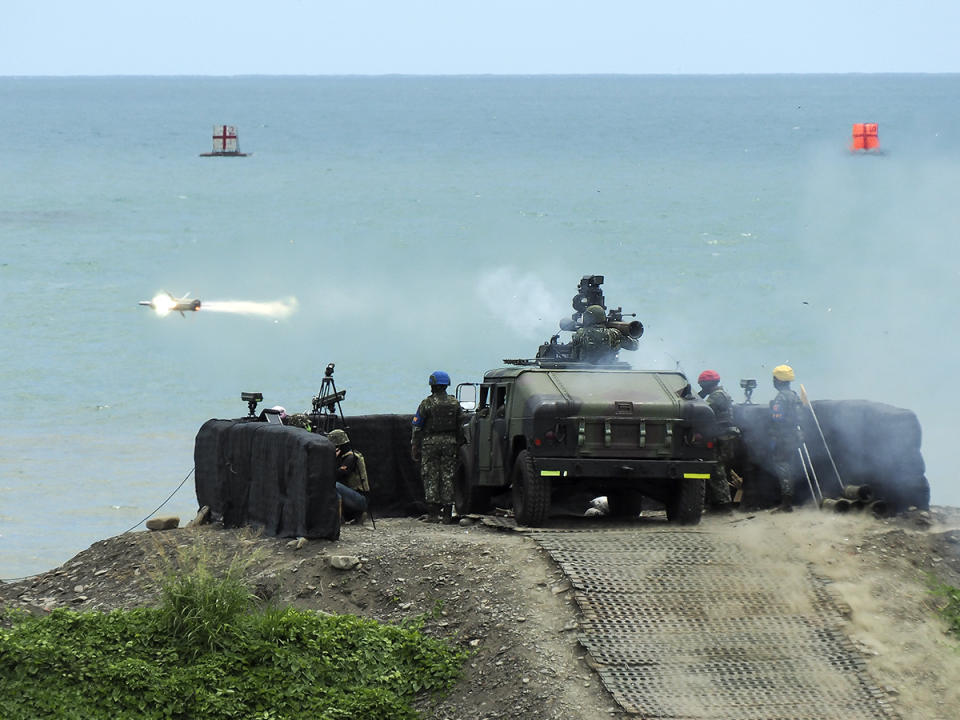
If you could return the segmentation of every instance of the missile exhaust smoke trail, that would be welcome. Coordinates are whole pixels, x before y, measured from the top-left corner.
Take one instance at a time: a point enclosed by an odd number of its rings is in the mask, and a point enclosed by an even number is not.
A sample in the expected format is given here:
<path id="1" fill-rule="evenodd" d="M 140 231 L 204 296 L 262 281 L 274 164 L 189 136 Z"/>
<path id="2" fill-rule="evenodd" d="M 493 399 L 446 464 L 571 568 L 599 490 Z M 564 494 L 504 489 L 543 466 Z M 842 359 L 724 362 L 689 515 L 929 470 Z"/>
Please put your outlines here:
<path id="1" fill-rule="evenodd" d="M 289 298 L 285 300 L 264 302 L 246 301 L 203 301 L 202 308 L 204 312 L 215 312 L 268 317 L 278 319 L 288 318 L 297 308 L 297 302 L 295 298 Z"/>
<path id="2" fill-rule="evenodd" d="M 160 292 L 151 301 L 141 301 L 139 305 L 150 307 L 161 317 L 178 311 L 182 316 L 186 312 L 196 312 L 202 309 L 207 312 L 214 312 L 266 317 L 277 319 L 283 319 L 289 317 L 297 308 L 298 304 L 296 298 L 292 297 L 282 300 L 265 302 L 249 301 L 211 301 L 203 302 L 198 299 L 190 299 L 186 295 L 181 298 L 176 298 L 168 293 Z"/>

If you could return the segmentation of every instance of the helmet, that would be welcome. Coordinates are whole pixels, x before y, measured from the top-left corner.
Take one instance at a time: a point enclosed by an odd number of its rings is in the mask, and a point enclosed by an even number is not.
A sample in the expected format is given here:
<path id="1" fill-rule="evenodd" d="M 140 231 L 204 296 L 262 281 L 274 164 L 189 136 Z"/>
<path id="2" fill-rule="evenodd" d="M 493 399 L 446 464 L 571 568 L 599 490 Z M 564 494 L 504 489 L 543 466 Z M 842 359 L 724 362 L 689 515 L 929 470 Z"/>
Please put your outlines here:
<path id="1" fill-rule="evenodd" d="M 720 382 L 720 376 L 716 371 L 708 369 L 703 371 L 698 378 L 698 383 L 702 385 L 709 382 Z"/>
<path id="2" fill-rule="evenodd" d="M 328 439 L 338 447 L 350 442 L 348 435 L 343 429 L 335 429 L 327 434 Z"/>
<path id="3" fill-rule="evenodd" d="M 583 311 L 583 326 L 595 325 L 599 325 L 604 323 L 606 319 L 606 315 L 602 306 L 598 305 L 591 305 Z"/>
<path id="4" fill-rule="evenodd" d="M 795 374 L 793 368 L 787 365 L 779 365 L 773 369 L 773 379 L 787 382 L 795 380 Z"/>
<path id="5" fill-rule="evenodd" d="M 450 386 L 450 377 L 445 371 L 437 370 L 429 376 L 429 386 Z"/>

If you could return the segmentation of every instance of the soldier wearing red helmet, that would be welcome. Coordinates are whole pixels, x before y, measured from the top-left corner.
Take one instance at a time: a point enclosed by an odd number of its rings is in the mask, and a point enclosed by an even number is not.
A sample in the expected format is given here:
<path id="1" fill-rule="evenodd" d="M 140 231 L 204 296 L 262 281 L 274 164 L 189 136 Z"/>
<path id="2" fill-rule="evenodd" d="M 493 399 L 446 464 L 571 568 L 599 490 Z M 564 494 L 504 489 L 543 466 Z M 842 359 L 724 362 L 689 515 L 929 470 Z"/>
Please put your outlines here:
<path id="1" fill-rule="evenodd" d="M 707 483 L 705 501 L 708 508 L 727 509 L 731 506 L 730 485 L 728 477 L 728 466 L 735 456 L 736 444 L 740 432 L 734 423 L 733 414 L 733 398 L 720 386 L 720 376 L 716 371 L 710 369 L 702 371 L 697 380 L 701 388 L 699 396 L 705 399 L 717 418 L 717 462 L 716 471 Z"/>

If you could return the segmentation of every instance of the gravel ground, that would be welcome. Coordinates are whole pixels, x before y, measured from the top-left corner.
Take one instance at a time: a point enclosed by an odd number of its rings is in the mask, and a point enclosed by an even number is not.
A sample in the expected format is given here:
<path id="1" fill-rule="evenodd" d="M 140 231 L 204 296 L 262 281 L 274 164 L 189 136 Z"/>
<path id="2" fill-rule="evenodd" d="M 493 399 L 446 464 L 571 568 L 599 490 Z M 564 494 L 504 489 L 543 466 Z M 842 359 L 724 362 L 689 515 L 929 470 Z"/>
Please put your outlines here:
<path id="1" fill-rule="evenodd" d="M 377 527 L 346 525 L 339 541 L 307 541 L 303 544 L 216 525 L 127 534 L 98 542 L 57 569 L 16 583 L 0 585 L 0 605 L 25 607 L 38 614 L 63 606 L 95 611 L 154 604 L 161 577 L 199 555 L 216 568 L 238 561 L 257 596 L 324 612 L 352 613 L 394 623 L 413 616 L 426 616 L 425 630 L 471 650 L 462 679 L 446 699 L 421 705 L 426 717 L 455 720 L 506 718 L 607 718 L 623 714 L 598 680 L 576 638 L 578 612 L 570 585 L 545 553 L 525 533 L 473 524 L 444 526 L 407 519 L 377 519 Z M 960 509 L 936 508 L 929 513 L 912 513 L 890 520 L 808 511 L 707 516 L 698 529 L 740 535 L 759 558 L 774 555 L 783 563 L 804 565 L 831 579 L 837 595 L 852 609 L 846 621 L 847 633 L 864 654 L 872 677 L 886 690 L 903 719 L 955 718 L 960 702 L 960 642 L 946 635 L 944 623 L 935 615 L 936 602 L 926 590 L 927 573 L 960 587 Z M 636 521 L 637 532 L 660 519 Z"/>

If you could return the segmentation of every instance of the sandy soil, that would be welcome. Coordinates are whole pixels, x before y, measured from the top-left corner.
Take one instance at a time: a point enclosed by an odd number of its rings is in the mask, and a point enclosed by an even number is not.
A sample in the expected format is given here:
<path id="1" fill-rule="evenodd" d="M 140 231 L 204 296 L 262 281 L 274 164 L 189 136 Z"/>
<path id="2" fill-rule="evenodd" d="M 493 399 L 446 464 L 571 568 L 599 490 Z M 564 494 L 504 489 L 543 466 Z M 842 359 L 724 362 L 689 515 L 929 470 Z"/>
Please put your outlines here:
<path id="1" fill-rule="evenodd" d="M 283 539 L 261 537 L 247 530 L 227 530 L 214 526 L 128 534 L 99 542 L 55 570 L 15 584 L 0 585 L 0 604 L 26 607 L 39 614 L 61 605 L 83 610 L 138 606 L 155 602 L 161 576 L 199 554 L 209 563 L 222 566 L 237 558 L 246 566 L 244 572 L 259 597 L 323 611 L 355 613 L 388 622 L 425 614 L 427 632 L 448 638 L 472 650 L 463 677 L 450 696 L 436 704 L 424 701 L 425 717 L 470 720 L 501 718 L 606 718 L 622 714 L 595 675 L 576 639 L 578 613 L 569 584 L 550 559 L 524 533 L 493 529 L 477 524 L 468 527 L 428 524 L 409 519 L 381 519 L 376 528 L 346 525 L 339 542 L 311 541 L 299 548 Z M 737 534 L 745 548 L 744 561 L 775 559 L 785 575 L 809 568 L 833 581 L 831 587 L 849 610 L 845 620 L 848 635 L 863 652 L 871 675 L 905 720 L 955 719 L 960 705 L 960 641 L 947 635 L 927 586 L 927 572 L 960 587 L 960 509 L 938 508 L 889 520 L 805 511 L 705 517 L 699 530 Z M 358 558 L 359 566 L 343 571 L 331 566 L 337 557 Z"/>

